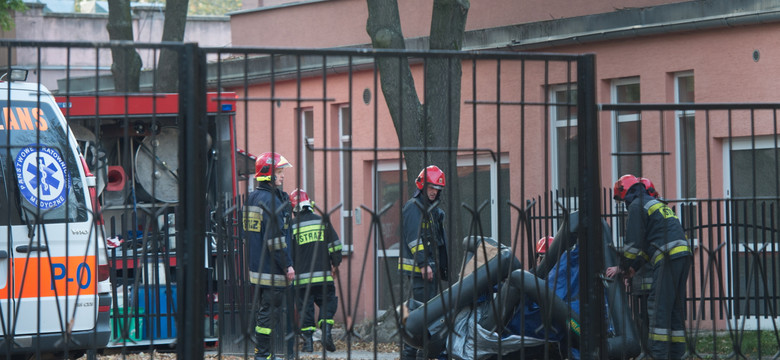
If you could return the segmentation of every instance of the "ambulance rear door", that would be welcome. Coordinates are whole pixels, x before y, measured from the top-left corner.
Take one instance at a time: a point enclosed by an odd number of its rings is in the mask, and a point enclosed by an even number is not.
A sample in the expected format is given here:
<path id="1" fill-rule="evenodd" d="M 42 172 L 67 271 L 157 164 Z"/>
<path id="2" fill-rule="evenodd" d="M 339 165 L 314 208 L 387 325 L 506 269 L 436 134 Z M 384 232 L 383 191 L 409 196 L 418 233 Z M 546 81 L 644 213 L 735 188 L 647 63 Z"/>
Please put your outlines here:
<path id="1" fill-rule="evenodd" d="M 96 251 L 90 210 L 86 200 L 88 192 L 78 157 L 76 142 L 61 114 L 50 96 L 22 90 L 9 92 L 1 88 L 0 107 L 4 110 L 0 127 L 0 167 L 2 171 L 2 207 L 0 211 L 0 327 L 0 336 L 8 340 L 7 335 L 13 334 L 15 347 L 27 347 L 46 334 L 55 335 L 95 328 L 98 308 L 97 293 L 97 266 Z"/>

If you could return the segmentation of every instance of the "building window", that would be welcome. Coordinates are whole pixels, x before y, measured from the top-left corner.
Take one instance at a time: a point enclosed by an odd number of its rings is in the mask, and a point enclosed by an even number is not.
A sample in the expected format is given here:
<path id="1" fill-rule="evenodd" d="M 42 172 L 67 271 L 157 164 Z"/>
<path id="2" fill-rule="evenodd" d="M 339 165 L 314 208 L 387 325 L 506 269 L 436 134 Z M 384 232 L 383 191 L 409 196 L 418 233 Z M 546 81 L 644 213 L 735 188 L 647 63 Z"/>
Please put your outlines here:
<path id="1" fill-rule="evenodd" d="M 347 105 L 338 107 L 339 127 L 338 131 L 339 137 L 339 158 L 340 180 L 340 200 L 343 205 L 342 211 L 341 222 L 343 250 L 348 251 L 351 249 L 352 241 L 352 220 L 353 214 L 352 189 L 352 155 L 351 151 L 352 145 L 351 133 L 352 129 L 351 120 L 351 108 Z"/>
<path id="2" fill-rule="evenodd" d="M 552 88 L 551 94 L 552 104 L 551 108 L 552 130 L 551 146 L 553 151 L 552 162 L 553 160 L 552 174 L 553 188 L 562 191 L 569 197 L 576 195 L 575 190 L 578 185 L 578 147 L 577 124 L 577 93 L 575 85 L 569 84 Z"/>
<path id="3" fill-rule="evenodd" d="M 766 269 L 780 261 L 780 243 L 776 231 L 780 218 L 776 209 L 780 206 L 777 173 L 780 169 L 780 150 L 777 139 L 773 136 L 759 136 L 752 138 L 735 138 L 724 146 L 725 157 L 724 174 L 733 241 L 730 242 L 732 252 L 728 259 L 733 287 L 731 291 L 735 293 L 733 307 L 741 310 L 740 317 L 733 319 L 743 326 L 771 331 L 773 324 L 780 320 L 776 310 L 780 304 L 776 297 L 772 298 L 766 294 L 777 294 L 780 289 L 780 277 L 771 275 L 776 271 L 756 271 L 760 266 Z"/>
<path id="4" fill-rule="evenodd" d="M 309 150 L 315 146 L 314 139 L 314 118 L 312 109 L 302 109 L 300 111 L 302 142 L 301 155 L 302 153 L 302 163 L 300 166 L 301 179 L 298 181 L 310 197 L 316 199 L 314 183 L 315 178 L 314 173 L 314 150 Z"/>
<path id="5" fill-rule="evenodd" d="M 641 150 L 641 115 L 639 111 L 618 111 L 614 113 L 614 144 L 617 155 L 616 158 L 616 178 L 625 174 L 633 174 L 639 177 L 642 173 L 642 163 L 641 158 L 638 154 Z M 640 103 L 640 93 L 639 78 L 623 79 L 615 80 L 612 85 L 612 102 L 618 104 Z"/>
<path id="6" fill-rule="evenodd" d="M 696 143 L 695 112 L 691 110 L 682 110 L 675 113 L 676 124 L 678 157 L 677 156 L 678 172 L 678 193 L 681 200 L 679 211 L 680 218 L 689 238 L 696 238 L 696 230 L 697 208 L 695 200 L 697 195 L 696 190 Z M 679 104 L 695 103 L 694 90 L 694 77 L 692 72 L 683 72 L 675 75 L 675 102 Z"/>

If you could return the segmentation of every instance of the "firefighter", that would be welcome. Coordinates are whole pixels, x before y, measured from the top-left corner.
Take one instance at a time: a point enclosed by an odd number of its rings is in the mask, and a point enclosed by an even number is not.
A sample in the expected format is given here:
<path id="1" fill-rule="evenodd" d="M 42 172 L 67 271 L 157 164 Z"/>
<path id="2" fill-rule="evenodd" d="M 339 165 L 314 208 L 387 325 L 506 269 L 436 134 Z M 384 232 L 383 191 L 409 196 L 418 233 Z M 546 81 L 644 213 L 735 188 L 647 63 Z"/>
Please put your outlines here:
<path id="1" fill-rule="evenodd" d="M 430 165 L 421 171 L 415 181 L 417 189 L 413 197 L 407 201 L 403 208 L 401 255 L 399 259 L 399 268 L 404 275 L 408 277 L 408 283 L 412 286 L 411 299 L 421 303 L 426 303 L 438 293 L 439 279 L 447 279 L 448 260 L 447 251 L 447 239 L 444 227 L 445 212 L 437 206 L 438 200 L 445 185 L 445 175 L 441 169 L 434 165 Z M 417 348 L 404 344 L 401 360 L 414 360 L 417 355 Z"/>
<path id="2" fill-rule="evenodd" d="M 290 195 L 295 217 L 292 222 L 293 248 L 294 261 L 299 264 L 295 282 L 296 294 L 296 303 L 301 322 L 301 331 L 304 341 L 301 351 L 306 352 L 313 352 L 313 341 L 312 336 L 315 329 L 314 303 L 319 308 L 319 318 L 316 324 L 322 331 L 321 343 L 327 351 L 336 351 L 331 331 L 334 324 L 333 318 L 337 309 L 338 298 L 335 291 L 334 276 L 338 276 L 338 267 L 342 260 L 342 246 L 338 235 L 329 222 L 313 212 L 313 202 L 305 191 L 296 189 Z"/>
<path id="3" fill-rule="evenodd" d="M 606 275 L 610 277 L 622 272 L 629 280 L 645 263 L 649 263 L 652 269 L 653 282 L 648 301 L 649 332 L 648 341 L 650 356 L 655 359 L 681 359 L 685 353 L 685 340 L 684 305 L 686 293 L 686 283 L 691 262 L 692 253 L 681 224 L 675 213 L 665 203 L 650 195 L 642 181 L 633 175 L 624 175 L 614 183 L 614 200 L 623 201 L 628 205 L 628 214 L 623 252 L 623 259 L 619 267 L 608 267 Z"/>
<path id="4" fill-rule="evenodd" d="M 257 286 L 256 291 L 259 308 L 255 322 L 255 360 L 266 359 L 277 359 L 272 348 L 272 332 L 276 327 L 283 313 L 286 313 L 287 328 L 291 329 L 292 306 L 290 298 L 287 293 L 295 277 L 295 272 L 289 246 L 292 237 L 289 230 L 290 204 L 288 194 L 282 190 L 285 169 L 292 166 L 284 157 L 277 153 L 267 152 L 260 155 L 256 161 L 256 178 L 259 184 L 255 190 L 250 193 L 243 210 L 243 229 L 249 249 L 249 270 L 250 282 Z M 286 358 L 293 358 L 293 336 L 287 342 Z"/>

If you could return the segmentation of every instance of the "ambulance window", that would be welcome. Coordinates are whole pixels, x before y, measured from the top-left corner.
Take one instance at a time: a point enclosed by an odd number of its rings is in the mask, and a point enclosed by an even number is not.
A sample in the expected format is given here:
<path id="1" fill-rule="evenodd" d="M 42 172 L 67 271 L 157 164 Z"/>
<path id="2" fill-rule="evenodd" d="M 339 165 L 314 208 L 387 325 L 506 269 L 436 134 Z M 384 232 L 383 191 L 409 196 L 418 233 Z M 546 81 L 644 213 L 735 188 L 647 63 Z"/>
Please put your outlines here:
<path id="1" fill-rule="evenodd" d="M 0 114 L 4 120 L 0 124 L 0 160 L 3 170 L 3 200 L 8 206 L 0 211 L 4 219 L 0 220 L 7 223 L 10 218 L 12 224 L 19 224 L 23 216 L 19 213 L 23 208 L 27 215 L 44 223 L 83 221 L 87 220 L 85 194 L 76 160 L 66 132 L 56 115 L 57 110 L 45 103 L 15 101 L 11 107 L 6 106 L 6 102 L 0 100 L 0 105 L 4 110 Z"/>
<path id="2" fill-rule="evenodd" d="M 15 200 L 18 193 L 13 185 L 13 181 L 6 181 L 12 178 L 8 177 L 13 175 L 8 170 L 5 159 L 6 155 L 6 149 L 2 149 L 2 154 L 0 154 L 0 183 L 2 183 L 0 186 L 0 226 L 15 225 L 21 224 L 19 213 L 18 202 Z"/>

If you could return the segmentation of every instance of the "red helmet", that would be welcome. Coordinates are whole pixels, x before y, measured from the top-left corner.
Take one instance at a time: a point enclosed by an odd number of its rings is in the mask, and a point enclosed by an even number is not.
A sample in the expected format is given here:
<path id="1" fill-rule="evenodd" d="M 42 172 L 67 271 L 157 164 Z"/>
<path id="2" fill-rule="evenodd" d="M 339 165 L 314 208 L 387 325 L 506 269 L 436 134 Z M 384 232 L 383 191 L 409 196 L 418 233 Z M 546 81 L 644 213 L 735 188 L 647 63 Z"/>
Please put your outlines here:
<path id="1" fill-rule="evenodd" d="M 258 181 L 272 181 L 275 169 L 285 168 L 293 166 L 284 157 L 277 153 L 267 152 L 260 155 L 257 159 L 255 164 L 256 172 L 255 176 Z"/>
<path id="2" fill-rule="evenodd" d="M 290 200 L 293 207 L 293 211 L 297 212 L 303 209 L 303 207 L 311 207 L 312 203 L 307 193 L 304 190 L 296 189 L 290 193 Z"/>
<path id="3" fill-rule="evenodd" d="M 422 170 L 416 179 L 416 185 L 418 189 L 422 190 L 425 183 L 430 184 L 434 188 L 440 190 L 444 188 L 445 184 L 445 175 L 441 169 L 434 165 L 430 165 Z"/>
<path id="4" fill-rule="evenodd" d="M 648 194 L 654 197 L 659 199 L 660 195 L 656 190 L 653 184 L 650 179 L 646 178 L 639 178 L 639 182 L 640 182 L 644 185 L 646 189 Z"/>
<path id="5" fill-rule="evenodd" d="M 544 254 L 547 252 L 548 248 L 555 238 L 551 236 L 547 236 L 539 239 L 536 244 L 536 253 L 539 254 Z"/>
<path id="6" fill-rule="evenodd" d="M 638 178 L 633 175 L 627 174 L 622 176 L 615 182 L 614 187 L 614 194 L 613 198 L 616 200 L 623 201 L 628 190 L 634 185 L 640 182 Z"/>

